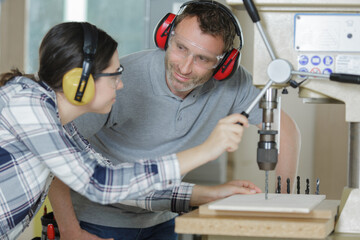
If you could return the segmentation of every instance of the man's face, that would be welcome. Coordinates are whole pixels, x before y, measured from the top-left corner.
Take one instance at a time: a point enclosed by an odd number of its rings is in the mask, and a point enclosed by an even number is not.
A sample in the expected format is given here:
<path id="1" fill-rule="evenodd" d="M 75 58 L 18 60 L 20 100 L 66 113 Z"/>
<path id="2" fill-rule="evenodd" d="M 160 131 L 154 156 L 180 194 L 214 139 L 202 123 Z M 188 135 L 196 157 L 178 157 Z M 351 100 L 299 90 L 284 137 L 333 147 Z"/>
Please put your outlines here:
<path id="1" fill-rule="evenodd" d="M 165 60 L 167 85 L 172 92 L 179 97 L 184 98 L 196 87 L 205 83 L 212 77 L 214 69 L 221 60 L 221 57 L 223 53 L 224 44 L 222 39 L 219 35 L 215 37 L 211 35 L 203 33 L 199 27 L 196 17 L 187 17 L 178 24 L 169 40 L 169 45 L 166 52 Z"/>

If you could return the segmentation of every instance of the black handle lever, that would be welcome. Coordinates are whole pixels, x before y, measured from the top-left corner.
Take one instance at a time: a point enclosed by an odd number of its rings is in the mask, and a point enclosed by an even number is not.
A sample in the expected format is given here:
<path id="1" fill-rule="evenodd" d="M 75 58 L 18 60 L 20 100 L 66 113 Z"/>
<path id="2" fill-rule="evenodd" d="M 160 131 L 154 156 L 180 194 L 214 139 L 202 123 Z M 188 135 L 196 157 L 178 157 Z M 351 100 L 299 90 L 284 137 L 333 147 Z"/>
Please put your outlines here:
<path id="1" fill-rule="evenodd" d="M 243 2 L 248 13 L 254 23 L 258 22 L 259 20 L 260 22 L 260 18 L 256 7 L 252 0 L 243 0 Z"/>
<path id="2" fill-rule="evenodd" d="M 249 114 L 244 111 L 241 113 L 241 114 L 245 116 L 247 119 L 249 116 Z M 242 127 L 243 125 L 243 124 L 239 122 L 237 124 L 241 125 Z"/>
<path id="3" fill-rule="evenodd" d="M 360 76 L 358 75 L 347 74 L 335 73 L 331 73 L 329 78 L 331 79 L 329 80 L 340 82 L 347 83 L 351 83 L 360 84 Z"/>

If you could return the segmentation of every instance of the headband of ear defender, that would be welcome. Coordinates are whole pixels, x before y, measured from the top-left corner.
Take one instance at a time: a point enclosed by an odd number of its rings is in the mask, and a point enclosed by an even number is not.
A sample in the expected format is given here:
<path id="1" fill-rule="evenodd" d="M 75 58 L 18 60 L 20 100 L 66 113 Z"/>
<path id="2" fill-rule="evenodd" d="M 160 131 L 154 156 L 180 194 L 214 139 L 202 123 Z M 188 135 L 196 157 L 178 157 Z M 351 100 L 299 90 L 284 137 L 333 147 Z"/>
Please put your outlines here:
<path id="1" fill-rule="evenodd" d="M 96 51 L 98 38 L 98 32 L 95 26 L 87 23 L 81 23 L 84 33 L 84 40 L 83 51 L 84 57 L 83 64 L 82 68 L 74 68 L 67 72 L 63 77 L 63 91 L 68 101 L 75 105 L 84 105 L 89 103 L 93 98 L 95 94 L 95 86 L 93 77 L 91 73 L 90 73 Z"/>
<path id="2" fill-rule="evenodd" d="M 161 49 L 166 50 L 168 45 L 169 36 L 174 26 L 175 19 L 184 9 L 187 5 L 191 4 L 208 5 L 208 4 L 216 6 L 220 9 L 227 15 L 228 15 L 235 27 L 236 35 L 239 37 L 240 43 L 239 47 L 236 49 L 234 48 L 226 53 L 221 61 L 214 71 L 213 76 L 216 80 L 222 80 L 230 77 L 237 69 L 239 65 L 241 55 L 240 51 L 243 45 L 243 38 L 242 34 L 241 27 L 237 19 L 229 9 L 225 6 L 220 3 L 213 1 L 189 1 L 181 5 L 180 9 L 177 15 L 170 13 L 166 14 L 159 22 L 154 30 L 154 41 L 156 46 Z"/>

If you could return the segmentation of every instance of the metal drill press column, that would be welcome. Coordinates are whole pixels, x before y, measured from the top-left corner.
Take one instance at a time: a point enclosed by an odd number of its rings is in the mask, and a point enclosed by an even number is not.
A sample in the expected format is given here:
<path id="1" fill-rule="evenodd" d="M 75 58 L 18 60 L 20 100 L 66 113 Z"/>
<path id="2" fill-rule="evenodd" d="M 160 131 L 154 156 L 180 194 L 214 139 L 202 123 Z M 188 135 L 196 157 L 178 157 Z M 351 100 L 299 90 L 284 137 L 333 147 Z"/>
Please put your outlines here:
<path id="1" fill-rule="evenodd" d="M 360 123 L 351 122 L 350 124 L 349 122 L 349 147 L 348 168 L 348 187 L 353 188 L 360 188 L 360 134 Z"/>

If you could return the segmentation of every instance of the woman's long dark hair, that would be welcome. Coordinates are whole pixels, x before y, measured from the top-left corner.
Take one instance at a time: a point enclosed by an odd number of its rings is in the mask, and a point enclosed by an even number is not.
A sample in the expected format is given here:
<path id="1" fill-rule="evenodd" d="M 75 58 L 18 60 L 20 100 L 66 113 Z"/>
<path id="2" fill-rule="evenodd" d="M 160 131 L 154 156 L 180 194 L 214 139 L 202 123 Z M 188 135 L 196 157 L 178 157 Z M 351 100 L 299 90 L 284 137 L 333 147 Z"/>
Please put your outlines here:
<path id="1" fill-rule="evenodd" d="M 62 79 L 65 73 L 72 69 L 77 67 L 81 68 L 83 63 L 83 49 L 84 37 L 82 25 L 78 22 L 65 22 L 57 25 L 50 29 L 43 39 L 39 51 L 39 61 L 40 61 L 38 74 L 39 80 L 46 82 L 53 90 L 62 90 Z M 97 28 L 98 30 L 98 44 L 91 71 L 92 74 L 100 73 L 110 65 L 110 61 L 118 45 L 115 40 L 102 30 Z M 35 80 L 34 75 L 24 74 L 16 68 L 8 72 L 0 75 L 0 86 L 3 86 L 8 81 L 16 76 L 25 76 Z"/>

